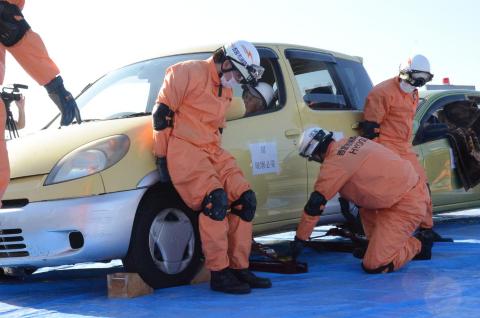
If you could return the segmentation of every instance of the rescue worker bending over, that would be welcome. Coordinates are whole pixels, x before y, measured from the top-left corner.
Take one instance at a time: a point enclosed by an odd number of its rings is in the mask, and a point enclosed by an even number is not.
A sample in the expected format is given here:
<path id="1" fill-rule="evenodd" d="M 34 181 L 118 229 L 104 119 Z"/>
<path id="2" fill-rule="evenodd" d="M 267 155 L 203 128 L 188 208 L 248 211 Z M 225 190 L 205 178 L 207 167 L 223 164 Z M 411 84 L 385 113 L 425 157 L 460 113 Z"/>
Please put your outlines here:
<path id="1" fill-rule="evenodd" d="M 69 125 L 77 114 L 79 119 L 76 103 L 72 96 L 65 88 L 58 68 L 50 58 L 43 42 L 38 34 L 32 31 L 29 25 L 24 18 L 21 11 L 25 2 L 24 0 L 9 0 L 7 1 L 0 1 L 0 85 L 3 84 L 5 73 L 5 59 L 6 49 L 10 53 L 30 76 L 41 85 L 45 87 L 50 97 L 60 110 L 62 114 L 61 125 Z M 8 185 L 10 176 L 8 154 L 6 148 L 5 137 L 6 112 L 4 103 L 0 100 L 0 199 L 1 199 Z"/>
<path id="2" fill-rule="evenodd" d="M 268 84 L 263 82 L 259 82 L 256 86 L 246 85 L 242 85 L 243 90 L 242 97 L 246 110 L 245 115 L 247 116 L 254 113 L 264 111 L 268 107 L 271 102 L 273 98 L 274 94 L 273 88 Z"/>
<path id="3" fill-rule="evenodd" d="M 332 133 L 320 128 L 311 128 L 304 132 L 301 138 L 299 152 L 301 156 L 322 163 L 312 194 L 305 206 L 300 223 L 297 229 L 295 240 L 292 244 L 292 256 L 297 257 L 303 248 L 304 242 L 308 240 L 321 215 L 326 204 L 337 192 L 344 198 L 364 208 L 359 212 L 369 244 L 363 259 L 362 267 L 368 273 L 386 273 L 397 270 L 414 258 L 426 260 L 431 258 L 433 239 L 432 233 L 418 232 L 414 238 L 412 234 L 425 216 L 426 208 L 424 184 L 409 161 L 403 159 L 390 150 L 372 141 L 360 136 L 334 141 Z"/>
<path id="4" fill-rule="evenodd" d="M 252 238 L 252 222 L 256 208 L 256 198 L 242 172 L 231 155 L 221 147 L 221 130 L 224 126 L 226 110 L 232 99 L 232 87 L 241 83 L 255 85 L 263 73 L 258 52 L 251 43 L 244 41 L 237 41 L 220 48 L 209 59 L 181 62 L 168 68 L 153 111 L 154 143 L 154 153 L 157 158 L 157 165 L 162 181 L 168 181 L 170 175 L 172 184 L 188 206 L 195 211 L 202 211 L 199 216 L 199 227 L 206 268 L 211 271 L 211 289 L 222 292 L 238 294 L 249 293 L 251 288 L 271 288 L 270 280 L 256 276 L 248 270 Z"/>
<path id="5" fill-rule="evenodd" d="M 415 55 L 401 69 L 398 76 L 387 80 L 375 86 L 371 91 L 367 97 L 364 109 L 363 136 L 376 141 L 393 151 L 403 158 L 410 161 L 427 189 L 425 192 L 425 199 L 427 203 L 427 212 L 420 225 L 420 230 L 432 231 L 433 224 L 432 213 L 433 212 L 431 197 L 428 188 L 428 180 L 424 170 L 417 159 L 417 155 L 412 147 L 413 127 L 413 121 L 417 106 L 419 101 L 417 88 L 421 87 L 432 80 L 433 76 L 430 72 L 430 65 L 428 59 L 422 55 Z"/>

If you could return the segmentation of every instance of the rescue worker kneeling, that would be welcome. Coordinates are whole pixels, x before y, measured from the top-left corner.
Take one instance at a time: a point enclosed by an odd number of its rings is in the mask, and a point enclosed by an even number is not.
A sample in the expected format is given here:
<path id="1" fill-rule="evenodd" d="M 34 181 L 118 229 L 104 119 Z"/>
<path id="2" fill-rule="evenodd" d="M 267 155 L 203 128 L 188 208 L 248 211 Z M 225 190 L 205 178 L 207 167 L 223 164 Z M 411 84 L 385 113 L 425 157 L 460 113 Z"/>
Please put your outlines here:
<path id="1" fill-rule="evenodd" d="M 311 128 L 304 132 L 300 144 L 299 154 L 304 157 L 322 163 L 312 194 L 306 205 L 292 245 L 292 254 L 295 258 L 301 252 L 304 242 L 308 240 L 322 213 L 325 205 L 337 192 L 344 198 L 366 209 L 361 211 L 360 215 L 369 244 L 363 259 L 362 267 L 368 273 L 385 273 L 397 270 L 413 259 L 430 259 L 433 240 L 431 233 L 425 232 L 413 233 L 425 216 L 426 208 L 424 181 L 420 179 L 410 162 L 401 158 L 390 150 L 375 142 L 359 136 L 335 141 L 332 133 L 319 128 Z"/>
<path id="2" fill-rule="evenodd" d="M 268 288 L 272 286 L 269 279 L 259 278 L 248 270 L 252 238 L 252 222 L 256 208 L 256 198 L 242 172 L 231 155 L 221 147 L 221 131 L 224 125 L 226 110 L 232 99 L 232 87 L 241 83 L 254 85 L 263 73 L 258 52 L 250 42 L 238 41 L 218 49 L 208 60 L 189 61 L 178 63 L 167 69 L 164 81 L 159 93 L 156 106 L 153 111 L 154 141 L 154 153 L 157 158 L 157 165 L 162 181 L 168 181 L 171 177 L 171 182 L 186 204 L 194 211 L 202 211 L 199 216 L 199 227 L 206 268 L 211 271 L 211 289 L 222 292 L 237 294 L 249 293 L 251 288 Z"/>

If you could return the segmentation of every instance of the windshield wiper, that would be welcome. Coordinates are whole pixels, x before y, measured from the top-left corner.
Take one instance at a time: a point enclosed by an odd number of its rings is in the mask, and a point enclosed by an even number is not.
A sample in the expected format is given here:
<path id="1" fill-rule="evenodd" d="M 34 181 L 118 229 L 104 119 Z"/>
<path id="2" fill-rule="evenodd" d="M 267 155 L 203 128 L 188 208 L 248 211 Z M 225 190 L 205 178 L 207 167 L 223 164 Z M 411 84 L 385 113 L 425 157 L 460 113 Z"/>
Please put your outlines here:
<path id="1" fill-rule="evenodd" d="M 83 119 L 82 117 L 80 124 L 86 122 L 102 121 L 104 119 Z M 70 124 L 78 124 L 77 120 L 75 120 Z"/>
<path id="2" fill-rule="evenodd" d="M 151 112 L 139 112 L 137 113 L 126 114 L 118 117 L 116 118 L 125 118 L 140 117 L 144 116 L 151 115 Z"/>

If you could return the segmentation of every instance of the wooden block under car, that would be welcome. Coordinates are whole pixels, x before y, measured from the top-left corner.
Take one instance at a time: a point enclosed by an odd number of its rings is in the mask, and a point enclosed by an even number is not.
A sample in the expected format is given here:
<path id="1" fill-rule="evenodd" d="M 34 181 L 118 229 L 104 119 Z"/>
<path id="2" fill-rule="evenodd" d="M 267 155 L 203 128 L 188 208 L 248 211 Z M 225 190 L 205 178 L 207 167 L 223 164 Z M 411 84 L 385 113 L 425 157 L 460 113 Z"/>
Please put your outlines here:
<path id="1" fill-rule="evenodd" d="M 108 296 L 110 298 L 131 298 L 145 295 L 153 293 L 153 288 L 144 282 L 140 276 L 136 273 L 130 273 L 120 272 L 120 273 L 107 274 Z"/>
<path id="2" fill-rule="evenodd" d="M 211 277 L 210 272 L 208 269 L 207 270 L 203 264 L 201 268 L 195 276 L 191 281 L 190 284 L 198 284 L 200 283 L 209 282 Z"/>

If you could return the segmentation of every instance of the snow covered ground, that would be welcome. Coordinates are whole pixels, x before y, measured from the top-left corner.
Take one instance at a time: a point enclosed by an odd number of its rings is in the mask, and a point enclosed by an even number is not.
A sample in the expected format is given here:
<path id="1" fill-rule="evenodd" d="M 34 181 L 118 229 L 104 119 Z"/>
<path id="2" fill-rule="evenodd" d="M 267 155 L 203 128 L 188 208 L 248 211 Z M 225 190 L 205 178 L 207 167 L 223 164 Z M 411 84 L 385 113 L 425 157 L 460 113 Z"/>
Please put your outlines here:
<path id="1" fill-rule="evenodd" d="M 255 290 L 249 295 L 227 295 L 210 291 L 207 283 L 157 290 L 153 294 L 133 299 L 107 299 L 106 274 L 121 270 L 121 264 L 118 260 L 107 264 L 86 264 L 42 269 L 24 280 L 0 280 L 0 317 L 200 317 L 204 318 L 217 317 L 391 317 L 478 317 L 480 310 L 480 273 L 478 269 L 480 257 L 480 210 L 473 210 L 437 217 L 436 230 L 444 236 L 454 238 L 455 243 L 435 243 L 432 261 L 414 261 L 398 272 L 385 275 L 367 275 L 360 269 L 360 262 L 348 253 L 332 252 L 319 252 L 307 249 L 301 259 L 309 264 L 309 273 L 290 275 L 259 273 L 272 279 L 273 287 L 267 290 Z M 272 240 L 291 239 L 292 233 L 261 238 L 262 243 Z"/>

